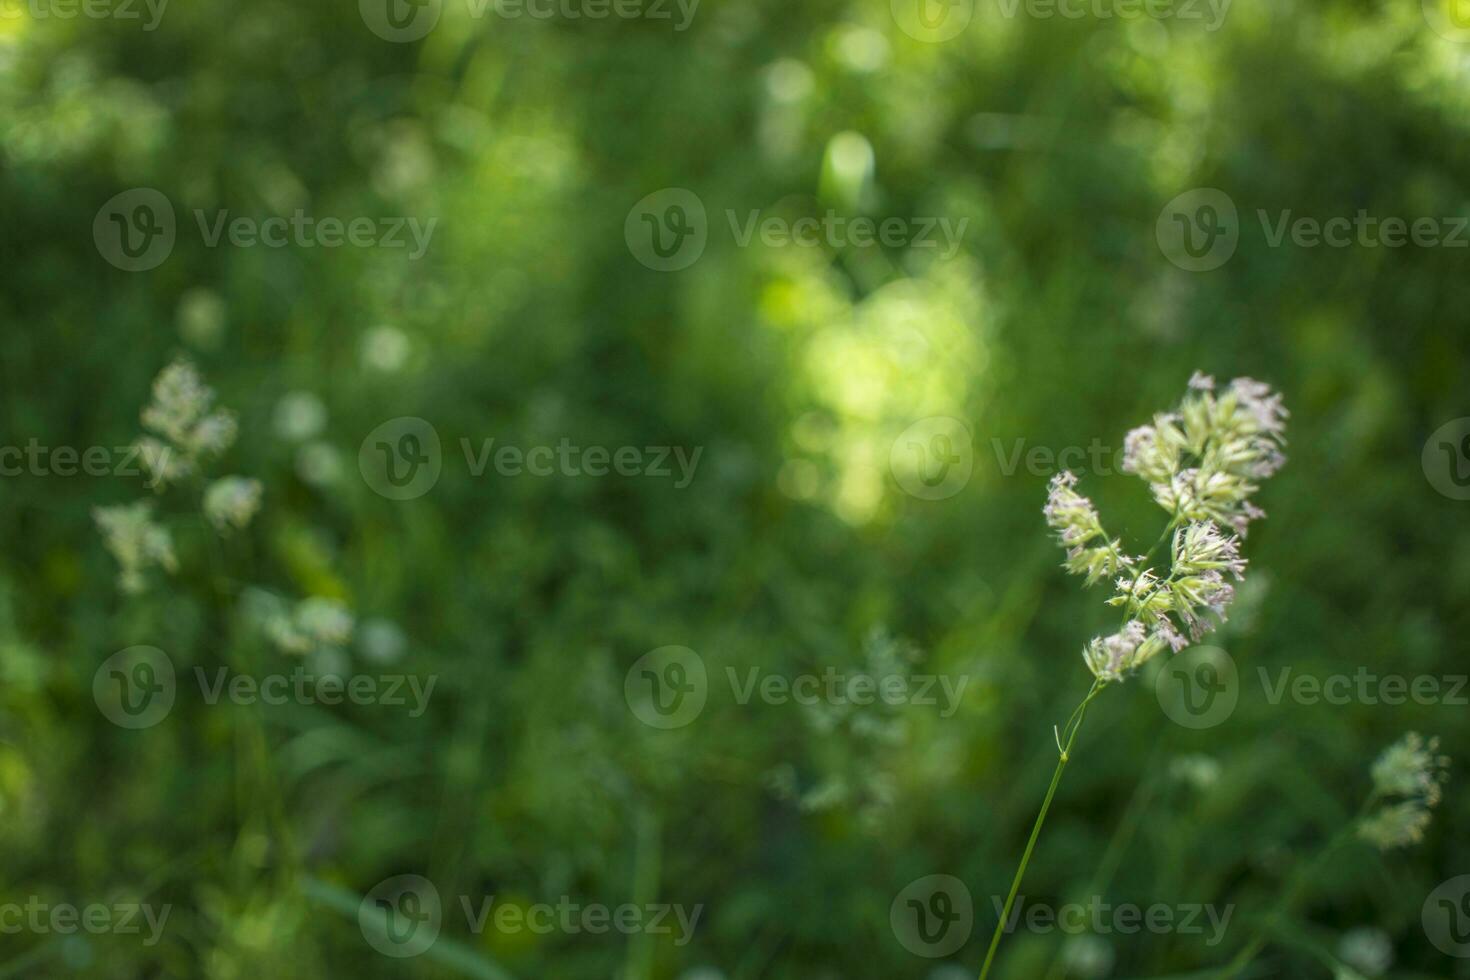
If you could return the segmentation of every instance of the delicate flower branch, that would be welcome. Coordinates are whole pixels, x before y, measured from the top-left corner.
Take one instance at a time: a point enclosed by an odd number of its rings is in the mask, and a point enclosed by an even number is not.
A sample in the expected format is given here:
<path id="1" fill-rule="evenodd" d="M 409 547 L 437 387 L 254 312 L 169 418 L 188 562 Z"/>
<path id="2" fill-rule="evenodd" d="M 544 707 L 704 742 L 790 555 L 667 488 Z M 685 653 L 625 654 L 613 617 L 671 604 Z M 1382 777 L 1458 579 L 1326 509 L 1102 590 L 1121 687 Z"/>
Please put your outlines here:
<path id="1" fill-rule="evenodd" d="M 988 976 L 1016 895 L 1090 703 L 1110 684 L 1121 681 L 1165 650 L 1176 653 L 1207 635 L 1223 619 L 1236 591 L 1226 576 L 1240 582 L 1247 568 L 1239 546 L 1250 522 L 1265 515 L 1250 499 L 1262 481 L 1282 467 L 1286 413 L 1281 396 L 1259 381 L 1237 378 L 1218 396 L 1213 379 L 1196 371 L 1177 410 L 1155 416 L 1152 424 L 1133 429 L 1126 437 L 1123 469 L 1149 483 L 1154 498 L 1171 516 L 1156 544 L 1140 557 L 1126 554 L 1121 541 L 1109 536 L 1092 501 L 1077 491 L 1077 476 L 1064 470 L 1051 480 L 1043 515 L 1067 554 L 1063 567 L 1089 585 L 1114 577 L 1116 592 L 1107 602 L 1122 609 L 1120 628 L 1110 635 L 1095 637 L 1084 646 L 1083 658 L 1095 681 L 1064 727 L 1055 732 L 1060 759 L 1026 847 L 980 973 L 980 980 Z M 1169 541 L 1168 568 L 1157 572 L 1148 562 Z"/>

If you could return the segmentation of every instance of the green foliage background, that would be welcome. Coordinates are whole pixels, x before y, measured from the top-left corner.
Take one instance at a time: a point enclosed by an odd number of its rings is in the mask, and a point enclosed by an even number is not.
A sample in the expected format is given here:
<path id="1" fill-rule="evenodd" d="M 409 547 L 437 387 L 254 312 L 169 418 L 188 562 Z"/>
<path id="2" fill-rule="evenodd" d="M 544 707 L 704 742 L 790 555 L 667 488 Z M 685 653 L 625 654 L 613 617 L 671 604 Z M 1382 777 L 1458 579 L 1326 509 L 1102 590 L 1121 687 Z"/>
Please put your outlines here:
<path id="1" fill-rule="evenodd" d="M 1295 866 L 1341 827 L 1367 792 L 1370 759 L 1411 728 L 1466 756 L 1464 707 L 1269 703 L 1255 672 L 1463 675 L 1470 585 L 1470 506 L 1436 493 L 1419 464 L 1425 439 L 1467 407 L 1466 252 L 1443 248 L 1268 248 L 1254 214 L 1464 216 L 1470 169 L 1470 49 L 1430 32 L 1417 3 L 1236 1 L 1219 32 L 1172 21 L 1006 18 L 987 0 L 958 39 L 924 44 L 898 30 L 885 0 L 705 0 L 687 32 L 660 21 L 470 18 L 455 0 L 423 42 L 391 44 L 370 33 L 352 3 L 171 4 L 154 32 L 122 20 L 0 19 L 0 424 L 6 445 L 126 446 L 155 373 L 186 349 L 241 419 L 241 440 L 217 469 L 262 479 L 266 505 L 250 530 L 215 554 L 183 495 L 169 503 L 184 571 L 136 600 L 120 596 L 89 510 L 144 494 L 138 480 L 19 476 L 0 481 L 0 885 L 7 900 L 172 903 L 164 941 L 146 948 L 131 936 L 0 935 L 0 975 L 76 977 L 437 977 L 818 978 L 971 976 L 1056 758 L 1051 732 L 1087 688 L 1080 645 L 1112 622 L 1101 598 L 1064 577 L 1039 514 L 1048 473 L 1001 467 L 1013 446 L 1120 446 L 1125 431 L 1175 402 L 1192 370 L 1271 381 L 1293 409 L 1289 465 L 1259 497 L 1271 516 L 1250 535 L 1251 587 L 1220 642 L 1242 666 L 1243 697 L 1226 725 L 1195 733 L 1167 721 L 1144 674 L 1096 704 L 1024 888 L 1031 900 L 1234 904 L 1238 912 L 1219 948 L 1185 935 L 1109 935 L 1117 977 L 1180 975 L 1223 963 L 1244 945 Z M 180 667 L 290 669 L 241 619 L 243 584 L 344 598 L 360 616 L 393 619 L 410 639 L 400 669 L 440 677 L 425 716 L 371 708 L 209 706 L 183 694 L 166 722 L 138 733 L 114 728 L 92 704 L 92 673 L 116 649 L 150 643 Z M 697 722 L 670 733 L 644 727 L 623 703 L 623 674 L 647 650 L 674 643 L 698 650 L 711 672 L 863 670 L 876 629 L 920 651 L 919 670 L 971 678 L 953 718 L 919 706 L 856 720 L 713 695 Z M 1386 857 L 1354 847 L 1313 880 L 1284 942 L 1266 951 L 1255 976 L 1328 977 L 1321 955 L 1348 928 L 1376 925 L 1394 940 L 1396 978 L 1470 976 L 1424 940 L 1419 907 L 1435 884 L 1470 870 L 1460 768 L 1424 844 Z M 352 915 L 357 896 L 398 873 L 426 874 L 446 897 L 704 904 L 696 938 L 469 934 L 455 913 L 444 929 L 459 955 L 390 961 L 368 948 Z M 457 446 L 491 437 L 508 443 L 704 447 L 696 480 L 472 477 Z M 314 215 L 438 218 L 425 259 L 386 249 L 206 248 L 193 209 L 260 217 L 300 209 Z M 736 247 L 724 213 L 819 214 L 969 218 L 962 250 Z M 946 965 L 913 957 L 892 936 L 888 906 L 906 883 L 934 872 L 959 876 L 977 899 L 975 935 Z M 396 415 L 429 419 L 447 444 L 443 478 L 423 499 L 388 502 L 357 477 L 357 449 L 369 430 Z M 1226 189 L 1241 210 L 1240 250 L 1222 269 L 1193 275 L 1166 262 L 1153 231 L 1164 203 L 1194 186 Z M 931 414 L 963 417 L 974 431 L 974 474 L 959 496 L 930 502 L 903 494 L 887 463 L 897 433 Z M 157 270 L 125 274 L 101 259 L 90 232 L 101 203 L 131 186 L 157 187 L 179 211 L 179 244 Z M 659 274 L 634 261 L 622 231 L 634 202 L 669 185 L 693 189 L 710 210 L 710 246 L 691 269 Z M 311 482 L 271 420 L 282 395 L 304 389 L 325 402 L 337 476 Z M 1083 485 L 1137 549 L 1163 521 L 1136 479 L 1085 472 Z M 1066 937 L 1018 933 L 1002 948 L 999 977 L 1046 977 Z M 405 332 L 411 355 L 396 373 L 363 367 L 362 338 L 380 324 Z M 859 133 L 874 153 L 870 177 L 849 180 L 828 156 L 841 133 Z M 1170 776 L 1173 759 L 1203 753 L 1219 762 L 1220 780 L 1201 790 Z M 181 323 L 222 320 L 217 344 L 189 344 Z M 1093 882 L 1111 846 L 1117 873 Z"/>

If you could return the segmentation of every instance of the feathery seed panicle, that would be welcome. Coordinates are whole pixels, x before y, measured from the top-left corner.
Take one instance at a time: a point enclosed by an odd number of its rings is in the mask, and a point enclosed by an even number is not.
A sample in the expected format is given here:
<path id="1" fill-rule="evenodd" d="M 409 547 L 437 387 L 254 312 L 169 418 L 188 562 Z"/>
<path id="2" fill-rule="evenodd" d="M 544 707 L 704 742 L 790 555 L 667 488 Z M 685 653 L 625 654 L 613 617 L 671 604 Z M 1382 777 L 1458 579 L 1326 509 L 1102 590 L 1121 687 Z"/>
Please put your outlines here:
<path id="1" fill-rule="evenodd" d="M 1189 379 L 1187 392 L 1176 411 L 1156 414 L 1151 424 L 1132 429 L 1125 438 L 1123 470 L 1147 481 L 1156 501 L 1170 512 L 1172 536 L 1167 575 L 1141 565 L 1149 559 L 1125 556 L 1120 540 L 1108 538 L 1093 502 L 1076 491 L 1077 476 L 1064 470 L 1051 481 L 1044 515 L 1067 551 L 1066 571 L 1085 576 L 1087 585 L 1115 575 L 1116 593 L 1106 602 L 1124 610 L 1124 625 L 1116 634 L 1095 638 L 1084 648 L 1084 659 L 1096 678 L 1105 682 L 1118 681 L 1162 651 L 1178 652 L 1223 621 L 1236 590 L 1225 578 L 1243 581 L 1247 563 L 1240 553 L 1240 542 L 1250 522 L 1265 515 L 1249 498 L 1258 490 L 1258 481 L 1273 475 L 1286 461 L 1281 452 L 1287 415 L 1281 396 L 1263 383 L 1247 378 L 1236 378 L 1218 395 L 1214 379 L 1198 371 Z"/>
<path id="2" fill-rule="evenodd" d="M 1098 514 L 1091 500 L 1075 491 L 1077 476 L 1065 470 L 1054 476 L 1050 483 L 1048 499 L 1043 511 L 1048 524 L 1057 532 L 1059 543 L 1067 549 L 1066 569 L 1073 574 L 1085 575 L 1089 586 L 1132 565 L 1134 561 L 1121 553 L 1118 541 L 1109 540 L 1101 525 Z M 1100 539 L 1101 544 L 1092 544 Z"/>

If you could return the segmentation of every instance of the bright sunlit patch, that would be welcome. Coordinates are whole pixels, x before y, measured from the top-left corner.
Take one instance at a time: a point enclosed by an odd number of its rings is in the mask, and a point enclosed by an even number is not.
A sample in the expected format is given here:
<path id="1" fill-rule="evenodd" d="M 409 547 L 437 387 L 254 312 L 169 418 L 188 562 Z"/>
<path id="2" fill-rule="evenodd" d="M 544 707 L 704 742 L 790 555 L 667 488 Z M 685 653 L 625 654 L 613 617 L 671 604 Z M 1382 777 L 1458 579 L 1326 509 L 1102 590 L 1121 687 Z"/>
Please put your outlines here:
<path id="1" fill-rule="evenodd" d="M 875 164 L 874 151 L 869 141 L 858 132 L 844 131 L 833 136 L 826 149 L 821 180 L 822 197 L 848 210 L 859 209 L 869 189 L 873 176 Z"/>
<path id="2" fill-rule="evenodd" d="M 890 456 L 894 439 L 917 420 L 932 416 L 967 417 L 973 406 L 973 389 L 986 364 L 977 271 L 968 268 L 963 276 L 938 265 L 925 278 L 896 280 L 855 304 L 848 301 L 820 274 L 768 287 L 765 306 L 772 320 L 799 336 L 800 383 L 814 406 L 796 417 L 788 431 L 793 457 L 781 471 L 781 489 L 793 498 L 821 500 L 846 522 L 866 524 L 883 513 L 891 498 Z"/>

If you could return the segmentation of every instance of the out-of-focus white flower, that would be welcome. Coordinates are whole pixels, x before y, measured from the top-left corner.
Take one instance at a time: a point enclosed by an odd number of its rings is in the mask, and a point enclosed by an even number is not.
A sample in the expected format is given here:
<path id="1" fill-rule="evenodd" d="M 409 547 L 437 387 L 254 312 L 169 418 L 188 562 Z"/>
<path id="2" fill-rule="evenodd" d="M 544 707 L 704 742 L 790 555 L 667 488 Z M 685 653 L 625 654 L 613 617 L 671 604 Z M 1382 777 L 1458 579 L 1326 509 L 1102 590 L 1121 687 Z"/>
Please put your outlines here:
<path id="1" fill-rule="evenodd" d="M 1213 391 L 1215 387 L 1215 381 L 1212 376 L 1204 374 L 1202 371 L 1196 370 L 1192 375 L 1188 382 L 1188 387 L 1193 390 L 1206 391 Z"/>
<path id="2" fill-rule="evenodd" d="M 247 526 L 259 509 L 263 488 L 258 480 L 234 476 L 229 476 L 214 481 L 206 488 L 203 498 L 203 507 L 206 517 L 217 530 L 222 532 L 232 529 L 242 529 Z"/>
<path id="3" fill-rule="evenodd" d="M 1213 787 L 1218 781 L 1221 769 L 1220 764 L 1212 757 L 1201 754 L 1191 754 L 1175 758 L 1170 764 L 1169 771 L 1172 777 L 1193 787 L 1196 791 L 1203 792 Z"/>
<path id="4" fill-rule="evenodd" d="M 1428 806 L 1436 805 L 1441 796 L 1441 788 L 1449 758 L 1438 754 L 1439 740 L 1435 739 L 1426 740 L 1416 732 L 1411 732 L 1382 752 L 1371 769 L 1376 792 L 1383 797 L 1401 796 L 1422 798 Z"/>
<path id="5" fill-rule="evenodd" d="M 337 600 L 319 597 L 313 597 L 304 600 L 297 605 L 295 616 L 297 625 L 318 643 L 328 645 L 343 645 L 350 639 L 354 624 L 354 617 L 345 605 Z"/>
<path id="6" fill-rule="evenodd" d="M 153 522 L 151 502 L 143 501 L 134 504 L 94 508 L 94 519 L 104 537 L 104 544 L 120 564 L 119 586 L 127 594 L 141 593 L 146 587 L 144 572 L 155 565 L 170 573 L 178 569 L 169 530 Z"/>
<path id="7" fill-rule="evenodd" d="M 382 618 L 371 618 L 363 621 L 357 632 L 357 642 L 359 651 L 365 659 L 378 664 L 387 664 L 399 660 L 406 647 L 406 639 L 402 630 L 392 621 Z"/>
<path id="8" fill-rule="evenodd" d="M 177 318 L 180 335 L 191 346 L 204 350 L 215 350 L 224 336 L 226 309 L 224 302 L 217 293 L 205 288 L 198 287 L 189 290 L 181 297 L 177 309 Z"/>
<path id="9" fill-rule="evenodd" d="M 343 466 L 340 454 L 336 447 L 326 442 L 312 442 L 300 447 L 296 455 L 295 464 L 297 474 L 303 481 L 318 487 L 324 487 L 338 482 L 343 473 Z"/>
<path id="10" fill-rule="evenodd" d="M 1359 827 L 1359 835 L 1373 846 L 1385 851 L 1409 846 L 1421 842 L 1431 821 L 1431 812 L 1418 803 L 1411 801 L 1384 806 L 1362 822 Z"/>
<path id="11" fill-rule="evenodd" d="M 1383 752 L 1371 767 L 1375 799 L 1399 800 L 1381 807 L 1359 825 L 1359 835 L 1383 851 L 1421 842 L 1431 819 L 1431 810 L 1440 802 L 1448 757 L 1438 754 L 1438 739 L 1425 740 L 1416 733 L 1411 732 Z"/>
<path id="12" fill-rule="evenodd" d="M 325 427 L 327 419 L 327 410 L 321 399 L 311 392 L 303 391 L 293 391 L 282 396 L 274 407 L 273 424 L 276 433 L 282 438 L 291 442 L 301 442 L 319 435 Z"/>
<path id="13" fill-rule="evenodd" d="M 178 450 L 153 436 L 143 436 L 135 444 L 148 475 L 148 487 L 159 491 L 191 474 L 193 468 L 191 462 Z"/>
<path id="14" fill-rule="evenodd" d="M 311 650 L 307 657 L 307 671 L 318 677 L 333 677 L 343 681 L 352 674 L 351 659 L 340 647 L 323 646 Z"/>
<path id="15" fill-rule="evenodd" d="M 282 652 L 304 655 L 322 646 L 332 647 L 344 645 L 351 637 L 355 620 L 348 608 L 338 600 L 321 597 L 311 597 L 299 602 L 289 612 L 279 609 L 270 611 L 263 625 L 267 636 Z"/>
<path id="16" fill-rule="evenodd" d="M 1392 942 L 1388 934 L 1381 929 L 1369 927 L 1360 927 L 1346 931 L 1339 941 L 1338 956 L 1346 965 L 1367 977 L 1380 977 L 1391 967 L 1394 958 Z"/>
<path id="17" fill-rule="evenodd" d="M 391 326 L 384 325 L 371 328 L 362 339 L 360 355 L 363 365 L 371 369 L 387 373 L 395 372 L 401 369 L 407 361 L 410 351 L 410 344 L 407 336 L 400 330 Z"/>
<path id="18" fill-rule="evenodd" d="M 154 381 L 151 402 L 142 412 L 142 424 L 148 429 L 166 438 L 191 461 L 196 457 L 220 454 L 232 444 L 238 430 L 233 414 L 225 410 L 211 411 L 215 395 L 212 389 L 205 385 L 193 363 L 181 358 L 164 369 Z"/>
<path id="19" fill-rule="evenodd" d="M 1061 956 L 1067 976 L 1089 980 L 1099 980 L 1112 972 L 1115 960 L 1114 950 L 1108 943 L 1095 935 L 1084 934 L 1069 937 L 1062 947 Z"/>

